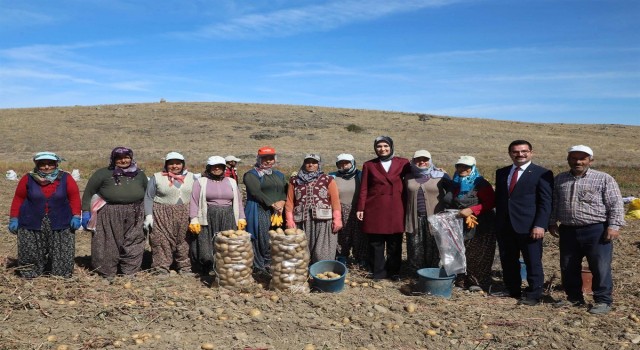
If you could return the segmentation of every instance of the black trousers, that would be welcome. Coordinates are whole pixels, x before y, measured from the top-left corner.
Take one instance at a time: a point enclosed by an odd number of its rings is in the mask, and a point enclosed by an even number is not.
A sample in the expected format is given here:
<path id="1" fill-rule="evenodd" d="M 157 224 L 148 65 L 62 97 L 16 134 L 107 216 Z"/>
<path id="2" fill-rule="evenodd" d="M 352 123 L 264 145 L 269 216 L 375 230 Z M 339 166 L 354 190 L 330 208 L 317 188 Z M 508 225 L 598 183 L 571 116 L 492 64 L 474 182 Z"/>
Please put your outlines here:
<path id="1" fill-rule="evenodd" d="M 497 238 L 503 274 L 503 281 L 510 294 L 515 297 L 521 296 L 521 284 L 520 265 L 519 258 L 521 253 L 526 266 L 528 287 L 526 290 L 528 298 L 535 299 L 540 299 L 543 293 L 544 275 L 542 261 L 542 239 L 532 239 L 529 234 L 520 234 L 515 232 L 510 228 L 498 233 Z"/>
<path id="2" fill-rule="evenodd" d="M 367 234 L 369 241 L 370 252 L 369 257 L 369 262 L 372 267 L 373 277 L 375 279 L 382 279 L 399 274 L 402 257 L 402 233 L 395 233 L 393 234 Z M 386 258 L 385 255 L 385 249 L 386 251 Z"/>
<path id="3" fill-rule="evenodd" d="M 609 305 L 612 303 L 613 280 L 611 267 L 613 250 L 613 243 L 604 239 L 606 236 L 607 226 L 604 222 L 590 225 L 575 227 L 560 225 L 560 263 L 563 287 L 569 301 L 584 301 L 582 289 L 582 263 L 583 257 L 587 258 L 588 265 L 593 277 L 592 284 L 593 298 L 596 303 L 605 303 Z"/>

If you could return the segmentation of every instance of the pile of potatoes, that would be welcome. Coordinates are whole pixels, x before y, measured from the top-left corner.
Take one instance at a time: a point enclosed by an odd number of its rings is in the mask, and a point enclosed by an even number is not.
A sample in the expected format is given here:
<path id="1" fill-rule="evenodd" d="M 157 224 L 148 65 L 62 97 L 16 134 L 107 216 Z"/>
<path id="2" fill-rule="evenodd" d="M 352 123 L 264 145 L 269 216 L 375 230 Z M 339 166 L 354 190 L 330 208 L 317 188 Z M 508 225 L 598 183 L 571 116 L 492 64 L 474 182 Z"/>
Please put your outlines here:
<path id="1" fill-rule="evenodd" d="M 314 275 L 319 279 L 325 279 L 323 280 L 333 279 L 341 277 L 341 275 L 332 271 L 328 271 Z"/>
<path id="2" fill-rule="evenodd" d="M 270 287 L 277 290 L 285 290 L 295 292 L 309 292 L 308 277 L 308 268 L 310 257 L 305 232 L 299 229 L 288 229 L 284 230 L 280 229 L 269 231 L 272 261 L 271 264 L 272 277 Z"/>
<path id="3" fill-rule="evenodd" d="M 219 232 L 215 237 L 214 241 L 215 261 L 215 268 L 218 278 L 218 282 L 219 286 L 227 288 L 239 288 L 254 283 L 251 275 L 254 256 L 251 241 L 251 236 L 247 231 L 241 230 L 228 230 Z"/>

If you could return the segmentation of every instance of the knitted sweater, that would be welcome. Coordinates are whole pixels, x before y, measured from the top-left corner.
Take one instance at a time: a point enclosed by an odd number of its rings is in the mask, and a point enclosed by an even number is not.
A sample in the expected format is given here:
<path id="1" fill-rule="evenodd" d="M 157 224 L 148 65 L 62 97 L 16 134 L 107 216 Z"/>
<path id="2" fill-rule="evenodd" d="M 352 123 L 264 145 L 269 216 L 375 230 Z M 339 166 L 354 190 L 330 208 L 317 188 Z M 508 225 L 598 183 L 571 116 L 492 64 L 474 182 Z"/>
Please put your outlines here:
<path id="1" fill-rule="evenodd" d="M 141 169 L 134 178 L 122 177 L 119 185 L 116 185 L 113 175 L 113 171 L 105 167 L 97 170 L 90 178 L 86 186 L 82 199 L 82 211 L 91 211 L 91 199 L 94 194 L 98 194 L 109 204 L 128 204 L 138 202 L 144 199 L 146 187 L 148 182 L 147 177 Z"/>

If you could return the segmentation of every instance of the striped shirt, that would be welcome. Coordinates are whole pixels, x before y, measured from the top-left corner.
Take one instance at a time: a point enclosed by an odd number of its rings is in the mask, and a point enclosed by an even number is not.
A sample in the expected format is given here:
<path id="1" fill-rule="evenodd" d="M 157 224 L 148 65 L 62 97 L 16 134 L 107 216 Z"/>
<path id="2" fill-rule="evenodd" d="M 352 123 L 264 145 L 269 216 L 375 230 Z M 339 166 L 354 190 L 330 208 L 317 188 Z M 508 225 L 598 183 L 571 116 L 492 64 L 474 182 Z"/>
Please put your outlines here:
<path id="1" fill-rule="evenodd" d="M 625 225 L 623 201 L 618 185 L 613 177 L 603 172 L 592 169 L 588 169 L 584 176 L 576 177 L 569 172 L 564 172 L 557 175 L 554 182 L 553 201 L 553 208 L 551 216 L 551 223 L 559 222 L 563 225 L 572 226 L 583 226 L 598 223 L 607 223 L 609 228 L 618 230 Z"/>

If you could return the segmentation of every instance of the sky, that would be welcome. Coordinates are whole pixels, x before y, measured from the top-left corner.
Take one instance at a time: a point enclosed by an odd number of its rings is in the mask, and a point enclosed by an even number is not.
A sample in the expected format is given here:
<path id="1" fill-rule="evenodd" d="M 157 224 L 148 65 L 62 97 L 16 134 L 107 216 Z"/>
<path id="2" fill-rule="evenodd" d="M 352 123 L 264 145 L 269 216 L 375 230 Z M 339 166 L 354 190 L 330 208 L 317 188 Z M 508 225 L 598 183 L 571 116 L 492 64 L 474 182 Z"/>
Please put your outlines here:
<path id="1" fill-rule="evenodd" d="M 640 125 L 640 0 L 328 0 L 324 1 L 292 0 L 0 0 L 0 108 L 12 108 L 158 102 L 237 102 L 354 108 L 545 123 L 595 123 Z"/>

